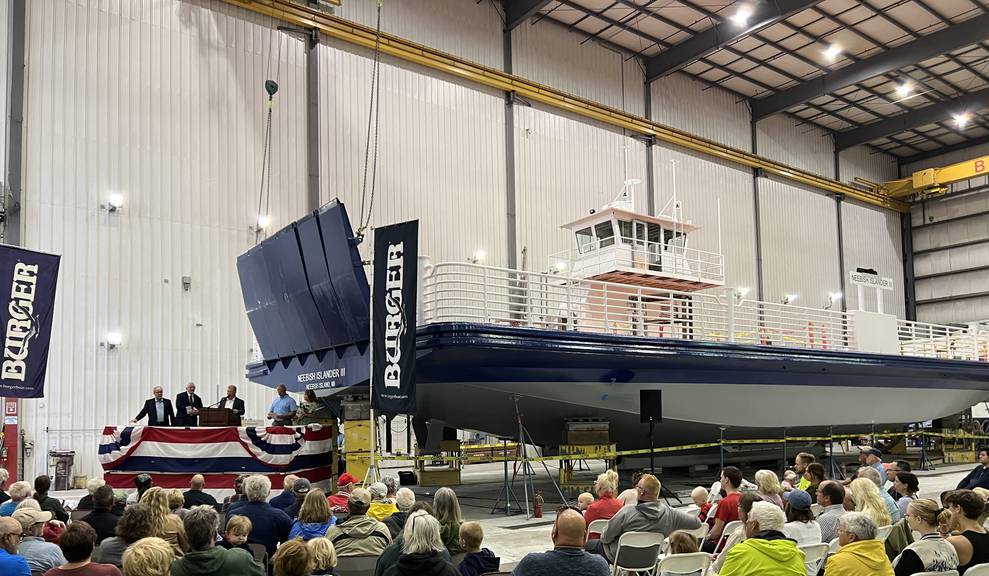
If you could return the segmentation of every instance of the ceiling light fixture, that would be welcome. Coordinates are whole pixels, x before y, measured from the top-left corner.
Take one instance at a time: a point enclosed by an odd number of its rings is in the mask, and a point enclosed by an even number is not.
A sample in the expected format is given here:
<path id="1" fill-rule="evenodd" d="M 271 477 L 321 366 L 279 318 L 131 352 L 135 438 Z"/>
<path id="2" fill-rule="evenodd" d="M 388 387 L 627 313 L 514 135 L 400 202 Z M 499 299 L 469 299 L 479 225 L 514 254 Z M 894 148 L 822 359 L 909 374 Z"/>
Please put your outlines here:
<path id="1" fill-rule="evenodd" d="M 908 96 L 911 92 L 913 90 L 913 86 L 911 82 L 907 81 L 902 84 L 896 88 L 896 93 L 900 98 L 904 98 Z"/>
<path id="2" fill-rule="evenodd" d="M 831 62 L 835 61 L 842 51 L 841 46 L 835 43 L 830 45 L 824 52 L 825 57 Z"/>
<path id="3" fill-rule="evenodd" d="M 740 27 L 747 26 L 748 22 L 752 15 L 752 10 L 747 6 L 741 6 L 738 10 L 731 18 L 734 23 Z"/>
<path id="4" fill-rule="evenodd" d="M 957 114 L 953 115 L 953 119 L 956 126 L 961 129 L 965 128 L 969 122 L 971 118 L 971 114 L 967 113 Z"/>

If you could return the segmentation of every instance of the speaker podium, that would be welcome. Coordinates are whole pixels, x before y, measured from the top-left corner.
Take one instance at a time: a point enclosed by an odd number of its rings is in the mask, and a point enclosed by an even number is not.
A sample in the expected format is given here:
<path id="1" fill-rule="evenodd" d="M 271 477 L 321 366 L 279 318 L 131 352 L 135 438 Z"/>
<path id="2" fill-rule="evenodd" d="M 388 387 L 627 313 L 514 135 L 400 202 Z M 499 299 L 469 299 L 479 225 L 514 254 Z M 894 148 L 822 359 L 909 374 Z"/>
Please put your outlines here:
<path id="1" fill-rule="evenodd" d="M 241 422 L 241 417 L 228 408 L 204 408 L 200 410 L 199 421 L 199 426 L 240 426 Z"/>

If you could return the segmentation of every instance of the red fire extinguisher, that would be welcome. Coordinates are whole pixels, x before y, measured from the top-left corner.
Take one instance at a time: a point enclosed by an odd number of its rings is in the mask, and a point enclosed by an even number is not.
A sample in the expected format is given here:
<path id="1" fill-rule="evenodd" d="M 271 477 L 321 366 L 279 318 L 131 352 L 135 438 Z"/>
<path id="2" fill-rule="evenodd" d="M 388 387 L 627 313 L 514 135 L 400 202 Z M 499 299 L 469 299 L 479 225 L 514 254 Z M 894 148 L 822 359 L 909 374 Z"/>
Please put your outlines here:
<path id="1" fill-rule="evenodd" d="M 541 492 L 537 492 L 534 498 L 534 518 L 543 518 L 543 498 Z"/>

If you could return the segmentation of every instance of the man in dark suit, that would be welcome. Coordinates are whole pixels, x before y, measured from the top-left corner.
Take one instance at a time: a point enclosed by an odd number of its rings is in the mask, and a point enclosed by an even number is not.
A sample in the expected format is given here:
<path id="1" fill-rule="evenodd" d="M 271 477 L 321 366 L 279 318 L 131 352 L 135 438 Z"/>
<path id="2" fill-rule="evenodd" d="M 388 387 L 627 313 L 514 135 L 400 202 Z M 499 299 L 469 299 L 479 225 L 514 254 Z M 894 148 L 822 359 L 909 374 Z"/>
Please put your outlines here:
<path id="1" fill-rule="evenodd" d="M 175 415 L 170 400 L 163 398 L 163 388 L 157 385 L 153 390 L 154 398 L 146 400 L 144 406 L 137 416 L 130 423 L 135 423 L 145 416 L 148 416 L 148 426 L 172 426 L 175 419 Z"/>
<path id="2" fill-rule="evenodd" d="M 186 386 L 186 392 L 176 396 L 176 425 L 189 427 L 198 425 L 198 417 L 199 413 L 203 407 L 202 399 L 195 392 L 196 386 L 194 382 L 189 382 Z"/>
<path id="3" fill-rule="evenodd" d="M 237 416 L 237 425 L 240 426 L 240 421 L 245 412 L 245 405 L 244 400 L 237 397 L 237 387 L 234 385 L 229 385 L 227 389 L 227 394 L 219 403 L 219 407 L 231 409 Z"/>

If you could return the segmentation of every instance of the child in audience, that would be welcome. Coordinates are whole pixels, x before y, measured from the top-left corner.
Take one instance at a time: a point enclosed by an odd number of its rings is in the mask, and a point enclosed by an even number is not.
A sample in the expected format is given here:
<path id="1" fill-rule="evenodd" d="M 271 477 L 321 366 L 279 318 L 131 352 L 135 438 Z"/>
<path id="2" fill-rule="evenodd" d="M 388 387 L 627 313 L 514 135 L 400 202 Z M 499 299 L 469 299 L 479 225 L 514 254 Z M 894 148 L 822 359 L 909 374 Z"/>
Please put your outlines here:
<path id="1" fill-rule="evenodd" d="M 481 547 L 483 539 L 483 530 L 478 522 L 464 522 L 460 528 L 460 545 L 466 554 L 463 560 L 456 569 L 461 576 L 477 576 L 491 572 L 498 572 L 500 565 L 500 558 L 496 556 L 489 550 Z"/>
<path id="2" fill-rule="evenodd" d="M 314 561 L 314 567 L 312 572 L 312 576 L 336 576 L 335 567 L 337 564 L 337 557 L 334 546 L 330 540 L 324 537 L 317 537 L 309 540 L 306 544 L 312 554 Z"/>
<path id="3" fill-rule="evenodd" d="M 220 546 L 227 549 L 234 548 L 239 548 L 247 551 L 253 553 L 247 544 L 247 540 L 252 528 L 252 524 L 250 519 L 244 516 L 236 515 L 230 517 L 227 523 L 223 538 L 219 543 Z"/>
<path id="4" fill-rule="evenodd" d="M 781 484 L 786 492 L 788 492 L 794 490 L 799 483 L 799 477 L 797 473 L 793 470 L 785 470 L 783 480 Z"/>
<path id="5" fill-rule="evenodd" d="M 696 486 L 691 493 L 691 497 L 695 505 L 697 505 L 699 509 L 698 516 L 697 515 L 699 521 L 704 522 L 707 520 L 707 516 L 713 504 L 707 500 L 709 500 L 709 493 L 707 489 L 702 486 Z"/>
<path id="6" fill-rule="evenodd" d="M 667 540 L 669 544 L 669 551 L 670 555 L 695 553 L 699 551 L 697 540 L 694 536 L 682 530 L 672 532 Z M 676 576 L 701 576 L 703 571 L 699 570 L 688 574 L 676 573 Z M 673 573 L 667 572 L 662 572 L 659 576 L 673 576 Z"/>
<path id="7" fill-rule="evenodd" d="M 577 498 L 578 508 L 583 514 L 587 509 L 589 505 L 595 501 L 593 495 L 587 492 L 583 492 Z"/>

